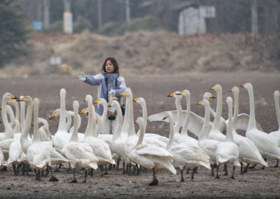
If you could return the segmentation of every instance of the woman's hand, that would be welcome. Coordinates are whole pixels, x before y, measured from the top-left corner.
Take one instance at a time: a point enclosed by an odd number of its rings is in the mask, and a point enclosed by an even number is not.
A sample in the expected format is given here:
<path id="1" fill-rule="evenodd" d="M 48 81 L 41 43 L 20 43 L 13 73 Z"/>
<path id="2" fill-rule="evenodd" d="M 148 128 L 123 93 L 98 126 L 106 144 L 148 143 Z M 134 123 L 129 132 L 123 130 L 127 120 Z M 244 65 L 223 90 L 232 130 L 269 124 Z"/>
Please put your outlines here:
<path id="1" fill-rule="evenodd" d="M 86 80 L 86 76 L 83 72 L 82 74 L 78 75 L 79 79 L 80 80 L 85 81 Z"/>

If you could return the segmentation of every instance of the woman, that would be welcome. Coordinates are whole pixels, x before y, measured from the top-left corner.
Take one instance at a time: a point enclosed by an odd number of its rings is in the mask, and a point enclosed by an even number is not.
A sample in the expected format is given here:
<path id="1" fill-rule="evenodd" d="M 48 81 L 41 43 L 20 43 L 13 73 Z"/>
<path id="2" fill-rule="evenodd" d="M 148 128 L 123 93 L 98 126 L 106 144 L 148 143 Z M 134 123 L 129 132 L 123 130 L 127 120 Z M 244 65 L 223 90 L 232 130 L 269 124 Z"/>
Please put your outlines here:
<path id="1" fill-rule="evenodd" d="M 108 96 L 111 94 L 118 98 L 119 103 L 121 103 L 121 97 L 118 96 L 121 94 L 124 90 L 125 92 L 126 86 L 125 81 L 123 77 L 119 75 L 119 67 L 117 62 L 115 58 L 111 57 L 108 57 L 104 62 L 101 70 L 102 72 L 94 76 L 88 76 L 84 74 L 78 75 L 79 79 L 93 86 L 98 85 L 98 98 L 104 98 L 107 102 L 108 100 Z M 106 119 L 106 120 L 101 131 L 103 133 L 110 133 L 111 125 L 111 120 Z M 99 104 L 96 111 L 99 115 L 103 115 L 103 106 Z M 113 130 L 117 122 L 115 120 L 112 120 Z M 110 128 L 107 127 L 109 126 Z"/>

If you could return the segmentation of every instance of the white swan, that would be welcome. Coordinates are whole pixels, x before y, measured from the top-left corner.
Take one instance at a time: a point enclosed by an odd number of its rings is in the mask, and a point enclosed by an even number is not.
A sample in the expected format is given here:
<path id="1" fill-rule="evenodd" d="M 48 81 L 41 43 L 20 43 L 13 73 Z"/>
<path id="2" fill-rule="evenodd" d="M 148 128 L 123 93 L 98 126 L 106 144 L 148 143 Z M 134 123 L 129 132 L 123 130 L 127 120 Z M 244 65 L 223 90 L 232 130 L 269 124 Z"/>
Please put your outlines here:
<path id="1" fill-rule="evenodd" d="M 104 127 L 104 124 L 107 119 L 108 104 L 107 103 L 105 99 L 101 98 L 96 100 L 95 99 L 94 104 L 97 104 L 98 106 L 102 105 L 103 107 L 103 112 L 101 118 L 101 133 L 104 134 L 110 134 L 110 126 L 108 125 L 109 126 L 105 125 Z"/>
<path id="2" fill-rule="evenodd" d="M 238 163 L 239 157 L 239 149 L 237 145 L 234 142 L 232 130 L 232 99 L 231 97 L 227 97 L 226 101 L 228 104 L 228 121 L 227 128 L 226 139 L 224 142 L 220 142 L 217 147 L 215 154 L 216 158 L 217 169 L 216 178 L 219 178 L 218 171 L 219 165 L 222 164 L 229 164 L 233 165 L 233 172 L 231 178 L 234 179 L 235 166 L 241 166 L 239 162 Z"/>
<path id="3" fill-rule="evenodd" d="M 94 106 L 92 105 L 93 101 L 91 95 L 87 95 L 86 97 L 86 101 L 88 104 L 89 114 L 87 127 L 85 132 L 84 143 L 88 143 L 91 147 L 93 151 L 93 152 L 98 159 L 99 161 L 99 165 L 101 165 L 102 172 L 101 176 L 103 176 L 103 165 L 111 164 L 115 164 L 115 162 L 112 158 L 111 151 L 108 144 L 104 141 L 98 138 L 95 138 L 93 135 L 93 129 L 95 132 L 96 128 L 96 122 Z"/>
<path id="4" fill-rule="evenodd" d="M 279 100 L 279 92 L 278 90 L 274 92 L 274 96 L 275 106 L 276 114 L 278 125 L 278 130 L 276 131 L 270 132 L 269 135 L 270 136 L 277 140 L 279 143 L 280 145 L 280 115 Z"/>
<path id="5" fill-rule="evenodd" d="M 66 130 L 65 112 L 65 101 L 66 91 L 63 87 L 60 92 L 60 111 L 61 109 L 60 116 L 58 129 L 57 131 L 53 137 L 53 142 L 55 147 L 59 149 L 62 149 L 68 142 L 71 136 Z"/>
<path id="6" fill-rule="evenodd" d="M 137 118 L 136 123 L 138 123 L 140 127 L 140 134 L 137 142 L 134 146 L 130 148 L 131 152 L 128 154 L 130 159 L 134 162 L 148 169 L 152 169 L 153 171 L 153 181 L 148 185 L 158 185 L 158 181 L 156 177 L 156 171 L 161 170 L 168 170 L 174 174 L 176 174 L 176 170 L 172 164 L 173 160 L 173 158 L 172 154 L 165 149 L 158 147 L 149 144 L 143 143 L 144 135 L 145 135 L 144 130 L 144 126 L 145 126 L 143 118 L 138 117 L 140 118 Z"/>
<path id="7" fill-rule="evenodd" d="M 85 143 L 79 143 L 78 140 L 78 111 L 79 105 L 78 101 L 75 100 L 73 103 L 74 115 L 74 130 L 70 139 L 68 143 L 63 147 L 62 151 L 69 161 L 71 166 L 74 171 L 73 172 L 73 180 L 70 182 L 76 183 L 77 181 L 75 175 L 75 167 L 78 166 L 82 168 L 85 168 L 85 177 L 84 182 L 86 182 L 87 173 L 89 168 L 96 169 L 98 168 L 97 163 L 98 163 L 98 159 L 94 154 L 92 149 L 89 144 Z"/>
<path id="8" fill-rule="evenodd" d="M 179 144 L 177 144 L 173 145 L 174 137 L 174 127 L 172 124 L 172 113 L 168 111 L 167 110 L 165 118 L 166 117 L 168 117 L 171 122 L 170 123 L 170 129 L 169 142 L 166 147 L 166 150 L 170 152 L 173 155 L 174 159 L 174 164 L 178 164 L 181 171 L 181 182 L 184 181 L 183 175 L 183 171 L 184 167 L 189 168 L 196 168 L 202 166 L 210 170 L 211 170 L 209 162 L 210 157 L 207 154 L 202 148 L 197 145 L 190 145 L 186 144 L 186 142 Z M 194 178 L 195 169 L 192 174 L 192 175 L 191 179 L 195 179 Z"/>
<path id="9" fill-rule="evenodd" d="M 16 100 L 14 99 L 10 100 L 7 102 L 7 103 L 14 106 L 15 108 L 15 113 L 16 111 L 15 118 L 18 122 L 19 120 L 20 122 L 19 117 L 20 113 L 19 112 L 19 106 Z M 14 128 L 14 132 L 15 134 L 17 133 L 21 133 L 21 129 L 20 124 L 19 122 L 17 126 L 16 124 Z"/>
<path id="10" fill-rule="evenodd" d="M 235 123 L 237 120 L 239 108 L 238 106 L 239 92 L 239 88 L 235 86 L 234 86 L 231 91 L 233 92 L 234 96 L 234 114 L 232 122 L 232 129 L 233 139 L 234 141 L 237 145 L 239 149 L 239 162 L 243 162 L 247 163 L 247 165 L 244 172 L 243 169 L 243 164 L 241 164 L 241 172 L 242 174 L 245 172 L 246 174 L 249 164 L 262 164 L 267 167 L 268 166 L 266 162 L 263 159 L 258 149 L 254 143 L 249 139 L 246 137 L 237 134 L 236 130 Z"/>
<path id="11" fill-rule="evenodd" d="M 8 166 L 7 162 L 5 161 L 4 156 L 0 147 L 0 166 Z"/>
<path id="12" fill-rule="evenodd" d="M 211 90 L 215 90 L 217 93 L 217 102 L 216 115 L 214 119 L 213 124 L 209 133 L 208 136 L 209 139 L 213 139 L 221 141 L 225 141 L 226 137 L 220 130 L 220 125 L 222 110 L 223 101 L 222 100 L 222 87 L 218 84 L 217 84 L 211 88 Z"/>
<path id="13" fill-rule="evenodd" d="M 279 160 L 280 158 L 280 148 L 278 147 L 279 143 L 278 144 L 277 140 L 273 140 L 267 133 L 260 131 L 256 128 L 255 111 L 253 87 L 251 83 L 247 83 L 240 86 L 244 88 L 248 91 L 249 95 L 250 105 L 250 117 L 248 127 L 246 133 L 246 137 L 247 137 L 254 142 L 254 143 L 265 160 L 268 159 L 274 159 Z"/>
<path id="14" fill-rule="evenodd" d="M 207 99 L 203 99 L 203 100 L 196 104 L 199 105 L 203 105 L 205 109 L 204 123 L 198 139 L 198 143 L 200 147 L 204 149 L 207 153 L 209 155 L 210 159 L 211 169 L 212 167 L 211 175 L 214 176 L 214 165 L 216 165 L 216 157 L 215 153 L 218 145 L 220 142 L 220 141 L 208 138 L 208 134 L 210 126 L 209 124 L 210 118 L 210 105 L 208 100 Z"/>

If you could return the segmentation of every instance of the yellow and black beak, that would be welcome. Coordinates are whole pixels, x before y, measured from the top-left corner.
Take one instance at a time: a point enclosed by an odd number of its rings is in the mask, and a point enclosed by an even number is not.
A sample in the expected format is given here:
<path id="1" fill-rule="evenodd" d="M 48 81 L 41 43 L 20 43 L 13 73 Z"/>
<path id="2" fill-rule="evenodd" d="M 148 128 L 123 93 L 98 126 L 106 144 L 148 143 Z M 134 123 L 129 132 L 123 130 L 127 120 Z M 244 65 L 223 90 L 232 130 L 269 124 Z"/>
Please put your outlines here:
<path id="1" fill-rule="evenodd" d="M 32 128 L 34 125 L 34 121 L 31 125 Z"/>
<path id="2" fill-rule="evenodd" d="M 135 123 L 137 123 L 137 119 L 136 118 Z"/>
<path id="3" fill-rule="evenodd" d="M 2 107 L 0 107 L 0 110 L 2 110 Z"/>
<path id="4" fill-rule="evenodd" d="M 121 96 L 125 96 L 125 91 L 124 91 L 119 95 Z"/>
<path id="5" fill-rule="evenodd" d="M 55 113 L 53 113 L 51 117 L 48 119 L 50 120 L 54 118 L 55 118 Z"/>
<path id="6" fill-rule="evenodd" d="M 197 105 L 201 105 L 202 101 L 201 101 L 196 104 Z"/>
<path id="7" fill-rule="evenodd" d="M 138 98 L 136 98 L 132 101 L 137 102 Z"/>
<path id="8" fill-rule="evenodd" d="M 244 84 L 242 85 L 239 86 L 244 88 L 246 84 Z"/>
<path id="9" fill-rule="evenodd" d="M 112 105 L 112 103 L 110 103 L 109 106 L 110 108 Z"/>
<path id="10" fill-rule="evenodd" d="M 172 97 L 176 94 L 174 93 L 171 94 L 166 97 Z"/>
<path id="11" fill-rule="evenodd" d="M 210 90 L 214 90 L 215 88 L 215 87 L 214 85 L 211 89 L 210 87 Z"/>
<path id="12" fill-rule="evenodd" d="M 85 113 L 85 109 L 81 110 L 79 114 L 84 114 Z"/>
<path id="13" fill-rule="evenodd" d="M 183 91 L 182 91 L 178 93 L 176 94 L 178 95 L 182 95 L 183 93 Z"/>
<path id="14" fill-rule="evenodd" d="M 96 100 L 92 103 L 95 104 L 96 104 L 100 101 L 98 100 Z"/>
<path id="15" fill-rule="evenodd" d="M 22 98 L 17 99 L 17 101 L 24 101 L 25 99 L 25 97 L 20 97 Z"/>
<path id="16" fill-rule="evenodd" d="M 217 98 L 211 94 L 208 96 L 213 99 Z"/>
<path id="17" fill-rule="evenodd" d="M 14 96 L 14 95 L 10 94 L 11 99 L 15 99 L 17 100 L 20 99 Z"/>
<path id="18" fill-rule="evenodd" d="M 166 114 L 163 119 L 162 120 L 168 119 L 167 118 Z"/>

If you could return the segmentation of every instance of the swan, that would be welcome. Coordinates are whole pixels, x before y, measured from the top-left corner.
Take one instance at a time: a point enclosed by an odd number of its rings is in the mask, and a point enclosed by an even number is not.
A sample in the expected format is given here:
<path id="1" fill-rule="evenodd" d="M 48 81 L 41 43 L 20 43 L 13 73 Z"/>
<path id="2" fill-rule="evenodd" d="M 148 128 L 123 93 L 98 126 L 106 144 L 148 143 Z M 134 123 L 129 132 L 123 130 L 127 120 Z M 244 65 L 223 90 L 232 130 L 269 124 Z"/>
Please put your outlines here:
<path id="1" fill-rule="evenodd" d="M 142 116 L 144 120 L 145 128 L 145 136 L 146 138 L 151 137 L 157 138 L 159 140 L 165 143 L 166 144 L 168 143 L 169 139 L 167 137 L 163 136 L 153 133 L 146 133 L 147 121 L 147 108 L 145 99 L 141 97 L 137 97 L 139 98 L 135 98 L 133 101 L 137 103 L 141 106 L 142 110 Z M 138 136 L 140 132 L 140 128 L 137 133 Z"/>
<path id="2" fill-rule="evenodd" d="M 67 144 L 71 136 L 66 130 L 65 113 L 65 101 L 66 91 L 63 87 L 60 91 L 60 108 L 61 112 L 60 113 L 60 117 L 58 129 L 54 136 L 53 137 L 53 142 L 55 147 L 59 149 L 63 149 L 64 145 Z"/>
<path id="3" fill-rule="evenodd" d="M 256 128 L 255 111 L 253 87 L 251 83 L 246 83 L 240 86 L 244 88 L 248 91 L 250 103 L 250 117 L 248 127 L 246 131 L 246 137 L 253 141 L 262 156 L 265 160 L 268 159 L 274 159 L 279 160 L 280 158 L 280 152 L 279 143 L 266 133 L 261 131 Z"/>
<path id="4" fill-rule="evenodd" d="M 198 143 L 201 148 L 204 149 L 209 156 L 210 158 L 210 162 L 212 170 L 211 172 L 211 176 L 214 176 L 214 168 L 216 164 L 216 157 L 215 153 L 218 145 L 219 145 L 220 141 L 212 139 L 209 139 L 208 136 L 210 125 L 209 126 L 210 116 L 210 105 L 208 100 L 207 99 L 203 99 L 203 100 L 196 104 L 199 105 L 203 105 L 205 109 L 205 113 L 203 127 L 200 133 L 200 135 L 198 139 Z"/>
<path id="5" fill-rule="evenodd" d="M 275 105 L 276 113 L 278 125 L 278 130 L 276 131 L 270 132 L 269 135 L 270 136 L 274 139 L 278 141 L 279 145 L 277 146 L 280 146 L 280 115 L 279 100 L 279 91 L 275 91 L 274 93 L 274 97 Z M 275 167 L 278 167 L 279 161 L 278 159 L 276 166 L 275 164 Z"/>
<path id="6" fill-rule="evenodd" d="M 73 115 L 74 117 L 74 112 L 72 111 L 65 111 L 65 116 L 67 121 L 66 122 L 66 131 L 69 131 L 70 136 L 71 136 L 73 131 L 73 127 L 71 127 L 72 119 Z M 60 109 L 56 109 L 52 114 L 52 116 L 48 119 L 50 120 L 54 119 L 56 117 L 60 116 L 61 111 Z M 82 133 L 78 133 L 78 140 L 79 142 L 83 142 L 84 138 L 84 134 Z M 79 114 L 78 116 L 78 128 L 80 128 L 81 124 L 81 118 Z"/>
<path id="7" fill-rule="evenodd" d="M 73 170 L 73 178 L 72 183 L 76 183 L 77 181 L 75 175 L 75 167 L 78 166 L 82 168 L 85 168 L 85 178 L 83 182 L 86 182 L 87 173 L 89 168 L 96 169 L 98 168 L 97 164 L 99 159 L 95 156 L 91 147 L 88 143 L 79 143 L 78 140 L 78 113 L 79 105 L 78 101 L 75 100 L 73 103 L 74 115 L 74 130 L 69 141 L 66 145 L 65 144 L 62 150 L 61 150 L 68 160 Z"/>
<path id="8" fill-rule="evenodd" d="M 96 126 L 95 109 L 93 105 L 92 104 L 93 102 L 91 94 L 86 96 L 86 101 L 88 104 L 89 114 L 87 127 L 85 133 L 84 141 L 82 142 L 89 144 L 93 151 L 93 152 L 98 159 L 99 161 L 99 165 L 101 165 L 102 172 L 101 176 L 103 176 L 103 165 L 111 164 L 115 164 L 115 162 L 112 158 L 111 151 L 108 144 L 104 141 L 98 138 L 95 138 L 93 135 L 93 129 L 94 131 L 96 130 Z"/>
<path id="9" fill-rule="evenodd" d="M 215 154 L 216 158 L 217 169 L 216 178 L 219 178 L 218 171 L 219 165 L 222 164 L 229 164 L 233 165 L 233 172 L 231 178 L 234 179 L 235 166 L 241 166 L 239 162 L 238 163 L 239 157 L 239 149 L 237 145 L 234 142 L 232 130 L 232 99 L 231 97 L 227 97 L 226 101 L 228 105 L 228 121 L 227 128 L 226 139 L 224 142 L 220 142 L 217 147 Z"/>
<path id="10" fill-rule="evenodd" d="M 4 140 L 5 139 L 13 139 L 14 137 L 14 132 L 11 126 L 8 121 L 7 116 L 7 105 L 6 105 L 8 100 L 14 99 L 18 99 L 13 95 L 7 92 L 7 93 L 4 94 L 2 98 L 2 118 L 5 130 L 5 132 L 4 133 L 0 133 L 0 141 Z"/>
<path id="11" fill-rule="evenodd" d="M 4 156 L 0 147 L 0 166 L 2 166 L 2 165 L 7 167 L 8 165 L 4 158 Z"/>
<path id="12" fill-rule="evenodd" d="M 52 136 L 49 130 L 49 125 L 46 119 L 42 118 L 38 118 L 38 124 L 42 123 L 44 125 L 40 127 L 39 130 L 39 134 L 42 141 L 47 141 L 52 142 Z"/>
<path id="13" fill-rule="evenodd" d="M 207 154 L 202 148 L 197 145 L 189 145 L 185 143 L 177 144 L 173 145 L 174 137 L 174 127 L 172 124 L 172 113 L 167 111 L 165 117 L 168 117 L 171 122 L 170 123 L 170 131 L 169 142 L 166 147 L 167 152 L 168 151 L 173 155 L 174 159 L 174 164 L 178 164 L 181 171 L 181 182 L 185 181 L 184 180 L 183 175 L 183 171 L 184 167 L 191 168 L 196 168 L 202 166 L 210 170 L 211 170 L 211 168 L 209 162 L 210 157 Z M 191 179 L 194 179 L 194 173 L 195 173 L 194 169 L 192 175 Z"/>
<path id="14" fill-rule="evenodd" d="M 40 171 L 41 169 L 45 169 L 47 167 L 50 169 L 52 177 L 51 177 L 50 181 L 59 181 L 53 175 L 51 168 L 52 160 L 56 163 L 57 161 L 62 162 L 68 162 L 68 160 L 66 159 L 61 155 L 53 148 L 52 148 L 47 145 L 42 143 L 40 137 L 38 130 L 38 119 L 39 99 L 35 97 L 34 102 L 34 135 L 33 139 L 32 144 L 28 147 L 26 157 L 27 155 L 27 160 L 32 168 L 38 170 L 38 172 L 36 172 L 36 180 L 40 180 Z"/>
<path id="15" fill-rule="evenodd" d="M 152 169 L 153 171 L 153 181 L 148 185 L 158 185 L 158 181 L 156 177 L 156 172 L 159 170 L 168 170 L 174 174 L 176 174 L 176 171 L 173 165 L 172 166 L 173 160 L 173 155 L 165 149 L 152 145 L 144 143 L 143 144 L 144 134 L 145 136 L 144 128 L 145 124 L 143 118 L 139 117 L 138 117 L 136 121 L 136 122 L 140 127 L 140 134 L 137 142 L 134 146 L 130 148 L 131 152 L 128 155 L 131 160 L 136 163 L 148 169 Z"/>
<path id="16" fill-rule="evenodd" d="M 15 107 L 15 113 L 16 111 L 15 118 L 18 122 L 19 120 L 20 122 L 19 117 L 20 113 L 19 112 L 19 106 L 16 100 L 14 99 L 10 100 L 7 102 L 7 104 L 12 105 Z M 17 133 L 21 133 L 21 129 L 20 124 L 19 122 L 17 126 L 16 124 L 14 128 L 14 132 L 15 134 Z"/>
<path id="17" fill-rule="evenodd" d="M 222 89 L 221 85 L 217 84 L 211 88 L 211 90 L 215 90 L 217 94 L 217 102 L 216 115 L 214 119 L 213 124 L 209 133 L 208 136 L 209 139 L 213 139 L 221 141 L 225 141 L 226 137 L 219 129 L 220 125 L 222 110 L 222 104 L 223 106 L 222 97 Z"/>
<path id="18" fill-rule="evenodd" d="M 101 128 L 99 129 L 101 129 L 101 133 L 104 134 L 110 134 L 110 127 L 109 125 L 105 125 L 104 127 L 104 124 L 107 119 L 108 105 L 106 100 L 102 98 L 95 100 L 94 103 L 95 104 L 99 105 L 97 106 L 102 105 L 103 107 L 103 113 L 101 117 L 101 126 L 100 124 Z"/>
<path id="19" fill-rule="evenodd" d="M 263 159 L 258 149 L 254 143 L 249 139 L 245 137 L 238 134 L 237 135 L 235 123 L 237 121 L 239 108 L 238 104 L 239 94 L 239 88 L 235 86 L 231 89 L 231 93 L 232 91 L 234 95 L 234 114 L 232 122 L 232 131 L 234 143 L 238 146 L 239 150 L 239 162 L 245 162 L 247 165 L 244 172 L 243 171 L 242 166 L 243 168 L 243 164 L 241 163 L 241 172 L 242 174 L 245 172 L 246 174 L 249 164 L 261 164 L 267 167 L 268 166 L 266 162 Z"/>

